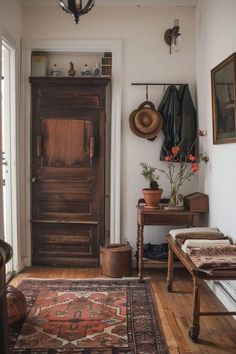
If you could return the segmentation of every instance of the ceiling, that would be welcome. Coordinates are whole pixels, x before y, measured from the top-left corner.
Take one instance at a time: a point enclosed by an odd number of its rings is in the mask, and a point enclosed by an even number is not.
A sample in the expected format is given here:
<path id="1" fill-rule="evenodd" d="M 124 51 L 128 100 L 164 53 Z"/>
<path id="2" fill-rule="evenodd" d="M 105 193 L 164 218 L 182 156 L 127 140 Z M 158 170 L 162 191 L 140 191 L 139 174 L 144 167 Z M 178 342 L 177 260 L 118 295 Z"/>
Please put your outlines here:
<path id="1" fill-rule="evenodd" d="M 97 5 L 121 6 L 153 6 L 160 7 L 179 6 L 196 6 L 196 0 L 96 0 Z"/>
<path id="2" fill-rule="evenodd" d="M 174 7 L 178 6 L 191 7 L 195 7 L 198 0 L 96 0 L 95 3 L 96 6 L 134 6 L 132 7 L 141 6 L 166 7 L 170 7 L 174 6 Z M 57 5 L 58 1 L 59 0 L 21 0 L 23 6 L 53 6 Z"/>

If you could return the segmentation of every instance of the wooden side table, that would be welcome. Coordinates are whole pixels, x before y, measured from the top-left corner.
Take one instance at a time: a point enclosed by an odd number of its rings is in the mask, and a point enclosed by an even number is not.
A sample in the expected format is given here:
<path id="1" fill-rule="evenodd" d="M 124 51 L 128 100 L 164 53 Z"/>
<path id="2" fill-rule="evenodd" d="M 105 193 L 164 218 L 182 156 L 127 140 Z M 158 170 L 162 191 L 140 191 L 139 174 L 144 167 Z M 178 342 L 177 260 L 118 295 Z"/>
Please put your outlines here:
<path id="1" fill-rule="evenodd" d="M 158 209 L 154 209 L 148 208 L 144 206 L 137 206 L 137 240 L 136 244 L 137 248 L 136 254 L 137 260 L 138 276 L 141 281 L 143 277 L 143 268 L 145 261 L 143 258 L 143 250 L 144 230 L 144 226 L 149 226 L 153 225 L 162 226 L 162 225 L 171 226 L 194 227 L 199 225 L 199 221 L 200 213 L 196 212 L 192 212 L 185 210 L 178 211 L 174 210 L 167 210 L 162 208 Z M 157 263 L 159 261 L 152 261 Z"/>

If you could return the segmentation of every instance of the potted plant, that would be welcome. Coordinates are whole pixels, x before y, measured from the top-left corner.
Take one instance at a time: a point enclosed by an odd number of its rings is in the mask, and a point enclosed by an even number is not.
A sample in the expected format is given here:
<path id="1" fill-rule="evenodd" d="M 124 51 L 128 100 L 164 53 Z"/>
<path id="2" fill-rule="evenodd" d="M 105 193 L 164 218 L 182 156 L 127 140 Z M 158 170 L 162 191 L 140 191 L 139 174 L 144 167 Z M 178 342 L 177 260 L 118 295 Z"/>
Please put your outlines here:
<path id="1" fill-rule="evenodd" d="M 159 207 L 159 204 L 163 190 L 163 189 L 159 188 L 158 181 L 159 177 L 156 173 L 156 168 L 155 168 L 151 166 L 147 163 L 142 162 L 140 164 L 142 171 L 141 169 L 141 174 L 144 178 L 146 180 L 149 182 L 149 188 L 143 188 L 143 195 L 146 203 L 148 207 L 152 208 L 156 208 Z"/>

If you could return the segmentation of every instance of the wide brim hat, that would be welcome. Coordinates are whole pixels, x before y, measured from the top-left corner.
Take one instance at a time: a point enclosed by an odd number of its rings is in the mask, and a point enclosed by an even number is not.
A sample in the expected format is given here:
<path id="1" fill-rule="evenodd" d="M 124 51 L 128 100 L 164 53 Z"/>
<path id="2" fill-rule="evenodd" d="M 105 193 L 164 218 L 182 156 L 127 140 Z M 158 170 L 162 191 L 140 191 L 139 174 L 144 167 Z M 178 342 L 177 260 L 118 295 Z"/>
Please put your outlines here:
<path id="1" fill-rule="evenodd" d="M 143 138 L 150 139 L 155 138 L 158 134 L 162 128 L 163 124 L 163 121 L 161 113 L 155 110 L 155 107 L 153 103 L 149 101 L 145 101 L 137 109 L 132 112 L 131 113 L 129 117 L 129 123 L 131 131 L 136 135 Z"/>

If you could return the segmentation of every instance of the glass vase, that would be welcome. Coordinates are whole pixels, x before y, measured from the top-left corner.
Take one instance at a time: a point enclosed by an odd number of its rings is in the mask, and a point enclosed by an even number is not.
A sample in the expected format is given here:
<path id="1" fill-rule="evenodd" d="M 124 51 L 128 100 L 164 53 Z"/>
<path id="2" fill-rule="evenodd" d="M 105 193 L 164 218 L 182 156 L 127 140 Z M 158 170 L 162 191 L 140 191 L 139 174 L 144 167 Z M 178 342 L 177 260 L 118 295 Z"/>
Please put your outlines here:
<path id="1" fill-rule="evenodd" d="M 171 185 L 171 192 L 169 201 L 168 206 L 169 208 L 178 209 L 183 209 L 183 197 L 179 190 L 179 186 L 173 185 Z"/>

